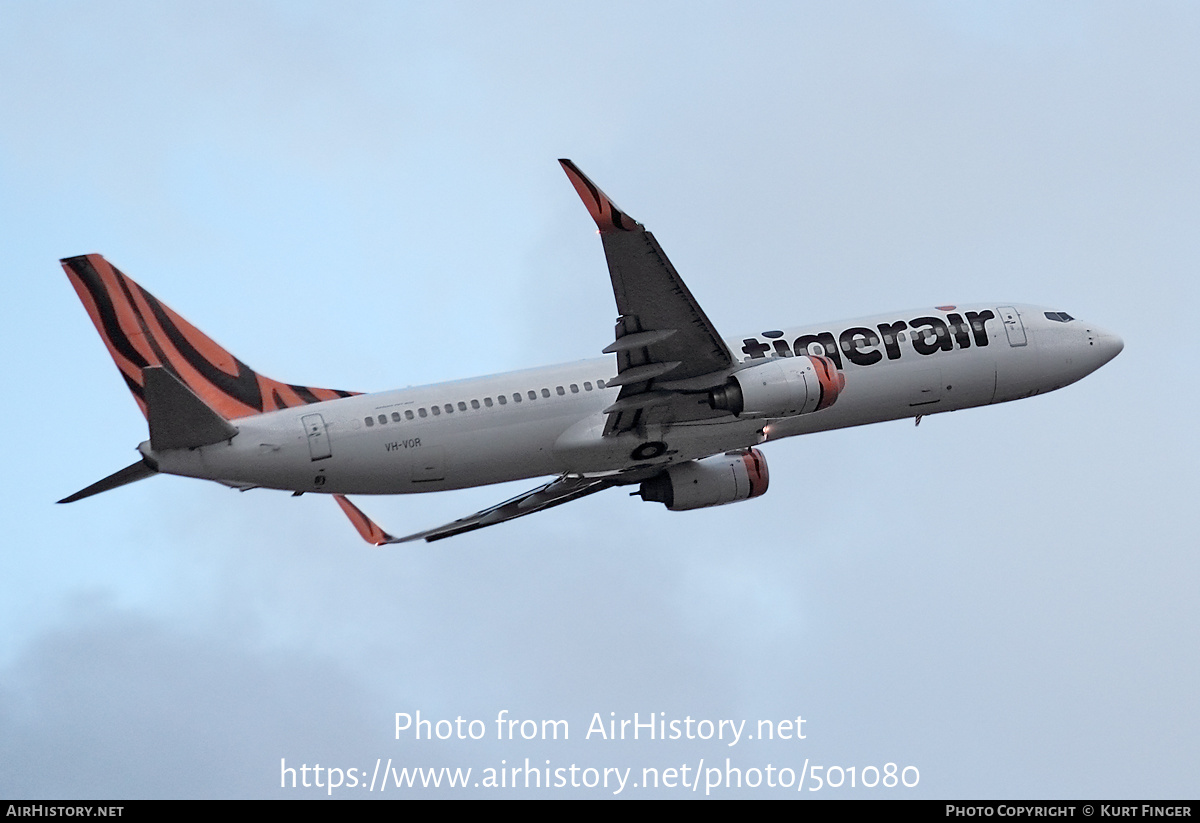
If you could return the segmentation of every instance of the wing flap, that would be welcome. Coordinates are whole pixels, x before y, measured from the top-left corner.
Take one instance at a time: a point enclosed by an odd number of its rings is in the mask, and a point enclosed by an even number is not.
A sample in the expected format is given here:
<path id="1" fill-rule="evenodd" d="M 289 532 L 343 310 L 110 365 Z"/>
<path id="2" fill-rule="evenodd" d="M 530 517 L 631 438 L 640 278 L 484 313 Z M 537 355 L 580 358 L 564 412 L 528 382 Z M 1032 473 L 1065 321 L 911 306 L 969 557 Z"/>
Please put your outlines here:
<path id="1" fill-rule="evenodd" d="M 431 542 L 500 523 L 572 501 L 617 484 L 615 478 L 590 478 L 564 475 L 550 482 L 497 505 L 439 527 L 400 537 L 394 537 L 382 529 L 342 495 L 333 495 L 365 541 L 377 546 L 423 540 Z"/>

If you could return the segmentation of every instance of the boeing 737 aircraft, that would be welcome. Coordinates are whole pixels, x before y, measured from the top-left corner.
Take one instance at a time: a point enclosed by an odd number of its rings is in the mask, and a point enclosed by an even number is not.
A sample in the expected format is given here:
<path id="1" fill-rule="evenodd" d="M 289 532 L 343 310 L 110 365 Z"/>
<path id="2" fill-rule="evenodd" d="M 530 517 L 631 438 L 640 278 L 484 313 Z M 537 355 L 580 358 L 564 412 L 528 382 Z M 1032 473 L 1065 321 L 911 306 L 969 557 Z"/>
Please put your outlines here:
<path id="1" fill-rule="evenodd" d="M 316 388 L 279 382 L 253 371 L 96 253 L 61 262 L 148 422 L 149 440 L 138 445 L 141 460 L 59 502 L 78 500 L 161 472 L 212 480 L 243 490 L 263 488 L 331 494 L 365 539 L 374 545 L 441 539 L 536 512 L 615 486 L 637 486 L 641 497 L 678 511 L 731 503 L 762 495 L 768 488 L 767 462 L 757 445 L 801 434 L 1010 401 L 1061 388 L 1099 368 L 1123 350 L 1121 338 L 1059 310 L 1016 304 L 942 305 L 814 326 L 768 330 L 726 340 L 699 306 L 652 234 L 622 211 L 569 160 L 559 161 L 598 227 L 608 264 L 618 312 L 614 339 L 602 351 L 611 357 L 375 394 Z M 362 513 L 345 495 L 429 492 L 547 476 L 554 479 L 511 500 L 446 525 L 393 538 Z"/>

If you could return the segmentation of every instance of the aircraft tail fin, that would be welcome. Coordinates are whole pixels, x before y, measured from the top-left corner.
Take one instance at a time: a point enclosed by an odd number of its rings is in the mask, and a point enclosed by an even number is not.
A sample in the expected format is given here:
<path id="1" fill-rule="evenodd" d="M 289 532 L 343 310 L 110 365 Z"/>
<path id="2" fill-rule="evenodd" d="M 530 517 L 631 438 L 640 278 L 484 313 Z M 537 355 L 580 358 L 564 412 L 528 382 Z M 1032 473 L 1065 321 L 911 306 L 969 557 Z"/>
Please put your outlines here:
<path id="1" fill-rule="evenodd" d="M 148 417 L 145 373 L 160 366 L 219 416 L 227 420 L 358 394 L 354 392 L 325 389 L 282 383 L 255 372 L 97 254 L 62 259 L 61 263 L 143 413 Z"/>

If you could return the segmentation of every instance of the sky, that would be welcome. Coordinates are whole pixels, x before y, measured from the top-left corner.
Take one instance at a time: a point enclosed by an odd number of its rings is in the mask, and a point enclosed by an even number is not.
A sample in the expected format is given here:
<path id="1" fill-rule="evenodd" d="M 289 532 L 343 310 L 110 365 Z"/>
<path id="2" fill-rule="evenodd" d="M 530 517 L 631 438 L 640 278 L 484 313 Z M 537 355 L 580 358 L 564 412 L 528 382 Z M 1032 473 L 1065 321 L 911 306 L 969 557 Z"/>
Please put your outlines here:
<path id="1" fill-rule="evenodd" d="M 12 3 L 0 5 L 0 237 L 8 302 L 0 363 L 10 421 L 0 574 L 0 798 L 519 797 L 1194 798 L 1200 752 L 1196 371 L 1190 321 L 1200 263 L 1200 9 L 1189 3 L 338 3 Z M 727 336 L 944 303 L 1029 302 L 1063 310 L 1122 335 L 1125 352 L 1079 384 L 1028 400 L 769 443 L 769 493 L 736 505 L 679 514 L 615 491 L 435 544 L 374 549 L 363 543 L 332 501 L 161 476 L 64 507 L 53 502 L 132 462 L 146 426 L 57 260 L 98 251 L 260 373 L 290 382 L 371 392 L 592 357 L 611 341 L 615 307 L 596 230 L 555 159 L 568 156 L 657 238 L 714 324 Z M 391 533 L 418 531 L 479 510 L 535 485 L 356 500 Z M 596 727 L 634 718 L 677 722 L 680 739 L 607 739 Z M 473 770 L 465 788 L 395 786 L 411 768 Z"/>

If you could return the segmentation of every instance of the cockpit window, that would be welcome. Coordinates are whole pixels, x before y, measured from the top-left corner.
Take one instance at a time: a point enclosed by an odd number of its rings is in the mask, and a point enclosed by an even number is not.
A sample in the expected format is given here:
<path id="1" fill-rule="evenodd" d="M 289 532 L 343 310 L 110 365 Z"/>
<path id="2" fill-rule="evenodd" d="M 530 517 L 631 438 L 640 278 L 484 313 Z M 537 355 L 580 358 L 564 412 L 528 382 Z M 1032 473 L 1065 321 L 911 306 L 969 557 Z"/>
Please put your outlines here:
<path id="1" fill-rule="evenodd" d="M 1075 318 L 1064 312 L 1045 312 L 1044 314 L 1048 319 L 1059 322 L 1068 322 L 1073 320 Z"/>

